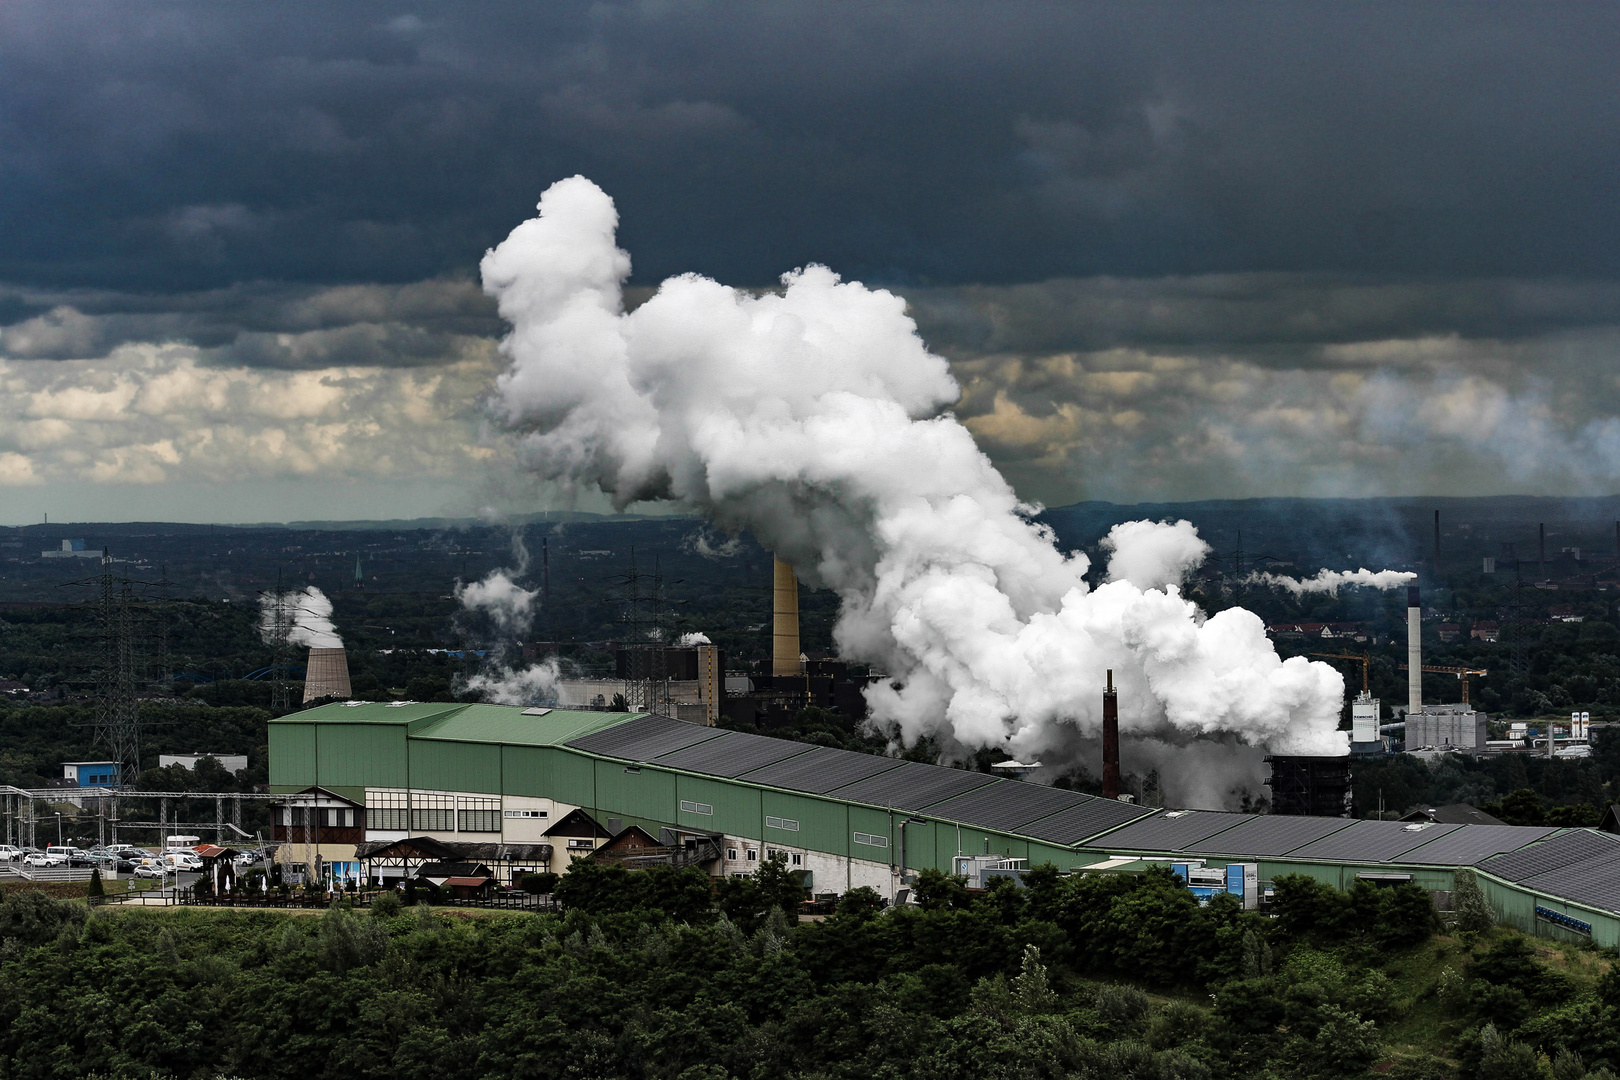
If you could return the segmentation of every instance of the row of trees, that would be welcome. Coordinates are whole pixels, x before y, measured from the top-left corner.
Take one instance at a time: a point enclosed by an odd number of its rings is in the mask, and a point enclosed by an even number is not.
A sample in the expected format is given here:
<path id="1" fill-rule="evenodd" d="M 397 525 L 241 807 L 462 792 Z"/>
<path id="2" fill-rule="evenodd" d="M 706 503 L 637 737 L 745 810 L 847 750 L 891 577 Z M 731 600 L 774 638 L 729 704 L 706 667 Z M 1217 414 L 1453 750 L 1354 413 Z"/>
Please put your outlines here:
<path id="1" fill-rule="evenodd" d="M 1265 918 L 1224 897 L 1202 907 L 1172 874 L 1063 878 L 1051 866 L 1034 870 L 1025 889 L 1004 881 L 982 894 L 934 872 L 918 880 L 919 907 L 888 911 L 870 890 L 853 890 L 825 922 L 797 924 L 787 867 L 767 862 L 753 881 L 719 886 L 694 869 L 629 872 L 581 861 L 556 886 L 567 913 L 460 919 L 386 902 L 366 915 L 335 907 L 317 920 L 268 912 L 108 911 L 19 892 L 0 903 L 0 1074 L 20 1080 L 71 1075 L 414 1078 L 614 1076 L 706 1080 L 734 1077 L 1123 1077 L 1192 1080 L 1218 1075 L 1328 1078 L 1360 1075 L 1382 1058 L 1397 1076 L 1529 1078 L 1576 1053 L 1593 1066 L 1618 1059 L 1615 988 L 1585 986 L 1542 965 L 1517 936 L 1484 934 L 1435 980 L 1417 960 L 1434 950 L 1435 915 L 1426 894 L 1411 886 L 1339 891 L 1300 877 L 1276 881 L 1277 918 Z M 1448 1017 L 1427 1033 L 1428 1051 L 1390 1052 L 1384 1032 L 1418 1014 L 1444 996 Z"/>

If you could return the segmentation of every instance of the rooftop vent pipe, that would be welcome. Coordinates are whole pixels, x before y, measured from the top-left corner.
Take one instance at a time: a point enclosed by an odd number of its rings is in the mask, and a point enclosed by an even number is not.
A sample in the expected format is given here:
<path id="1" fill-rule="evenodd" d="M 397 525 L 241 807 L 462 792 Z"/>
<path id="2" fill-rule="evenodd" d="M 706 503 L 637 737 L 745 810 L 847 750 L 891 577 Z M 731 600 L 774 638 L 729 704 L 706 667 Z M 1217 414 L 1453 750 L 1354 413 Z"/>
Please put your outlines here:
<path id="1" fill-rule="evenodd" d="M 1107 684 L 1103 698 L 1103 765 L 1102 776 L 1103 798 L 1118 799 L 1120 792 L 1120 770 L 1117 695 L 1112 679 L 1112 669 L 1107 671 Z"/>

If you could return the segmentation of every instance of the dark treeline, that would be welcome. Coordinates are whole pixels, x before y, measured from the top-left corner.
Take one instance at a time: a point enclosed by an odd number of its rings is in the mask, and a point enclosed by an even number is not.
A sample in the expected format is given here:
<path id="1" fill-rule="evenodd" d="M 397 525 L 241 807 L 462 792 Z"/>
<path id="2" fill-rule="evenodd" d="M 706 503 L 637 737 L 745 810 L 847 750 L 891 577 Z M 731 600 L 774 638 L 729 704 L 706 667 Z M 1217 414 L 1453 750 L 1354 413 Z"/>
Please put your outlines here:
<path id="1" fill-rule="evenodd" d="M 825 922 L 798 925 L 784 910 L 797 897 L 771 887 L 782 867 L 719 892 L 696 870 L 633 873 L 580 862 L 558 888 L 571 905 L 566 914 L 452 918 L 426 907 L 404 910 L 391 896 L 366 912 L 334 908 L 316 919 L 275 913 L 109 910 L 17 892 L 0 905 L 0 1076 L 20 1080 L 51 1077 L 456 1078 L 642 1077 L 675 1080 L 1050 1077 L 1179 1080 L 1220 1076 L 1327 1078 L 1379 1074 L 1403 1078 L 1612 1079 L 1601 1066 L 1620 1059 L 1620 979 L 1593 979 L 1573 953 L 1555 970 L 1516 934 L 1472 928 L 1440 939 L 1428 895 L 1412 886 L 1339 892 L 1298 876 L 1277 881 L 1277 918 L 1260 917 L 1223 896 L 1203 908 L 1171 874 L 1063 878 L 1047 867 L 978 895 L 933 872 L 918 881 L 921 907 L 886 912 L 869 890 L 854 890 Z"/>

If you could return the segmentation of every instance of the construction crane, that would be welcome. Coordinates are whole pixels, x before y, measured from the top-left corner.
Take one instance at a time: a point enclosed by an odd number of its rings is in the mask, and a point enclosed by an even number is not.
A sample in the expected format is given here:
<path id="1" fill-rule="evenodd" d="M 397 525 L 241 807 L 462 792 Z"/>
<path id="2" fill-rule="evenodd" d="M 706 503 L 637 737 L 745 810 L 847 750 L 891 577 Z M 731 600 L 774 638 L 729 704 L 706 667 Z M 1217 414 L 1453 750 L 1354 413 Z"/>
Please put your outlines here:
<path id="1" fill-rule="evenodd" d="M 1356 660 L 1361 663 L 1363 672 L 1363 696 L 1370 696 L 1369 680 L 1370 668 L 1370 654 L 1312 653 L 1311 656 Z"/>
<path id="2" fill-rule="evenodd" d="M 1450 666 L 1434 666 L 1424 665 L 1419 669 L 1425 673 L 1453 674 L 1459 679 L 1461 686 L 1461 703 L 1465 705 L 1469 703 L 1469 676 L 1475 676 L 1486 677 L 1489 670 Z M 1407 664 L 1401 664 L 1398 669 L 1404 671 L 1409 670 Z"/>

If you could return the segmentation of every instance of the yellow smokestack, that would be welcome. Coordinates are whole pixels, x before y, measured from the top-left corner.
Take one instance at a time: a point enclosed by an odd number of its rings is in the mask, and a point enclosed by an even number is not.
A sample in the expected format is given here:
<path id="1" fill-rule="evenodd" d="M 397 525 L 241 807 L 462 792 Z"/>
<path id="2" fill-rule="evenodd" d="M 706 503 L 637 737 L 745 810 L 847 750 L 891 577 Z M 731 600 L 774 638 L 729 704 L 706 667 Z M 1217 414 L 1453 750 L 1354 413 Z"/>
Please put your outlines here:
<path id="1" fill-rule="evenodd" d="M 799 636 L 798 599 L 798 583 L 792 566 L 776 557 L 774 564 L 773 643 L 772 676 L 798 676 L 803 674 Z"/>

